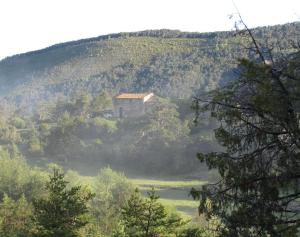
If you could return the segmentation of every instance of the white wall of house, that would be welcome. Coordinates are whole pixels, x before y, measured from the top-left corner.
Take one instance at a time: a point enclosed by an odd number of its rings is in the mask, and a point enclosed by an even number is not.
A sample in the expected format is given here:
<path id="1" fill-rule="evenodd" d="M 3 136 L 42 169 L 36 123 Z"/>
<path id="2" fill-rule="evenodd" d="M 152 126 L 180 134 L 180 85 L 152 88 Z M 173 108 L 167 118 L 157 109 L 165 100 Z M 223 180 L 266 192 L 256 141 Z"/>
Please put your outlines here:
<path id="1" fill-rule="evenodd" d="M 147 106 L 147 102 L 152 98 L 154 94 L 150 93 L 142 98 L 117 98 L 117 96 L 114 100 L 114 113 L 115 117 L 123 118 L 132 117 L 138 117 L 144 115 L 146 111 Z"/>
<path id="2" fill-rule="evenodd" d="M 114 107 L 115 109 L 115 113 L 116 117 L 124 117 L 122 118 L 129 117 L 137 117 L 143 115 L 145 112 L 145 107 L 144 103 L 142 99 L 117 99 L 116 98 Z"/>

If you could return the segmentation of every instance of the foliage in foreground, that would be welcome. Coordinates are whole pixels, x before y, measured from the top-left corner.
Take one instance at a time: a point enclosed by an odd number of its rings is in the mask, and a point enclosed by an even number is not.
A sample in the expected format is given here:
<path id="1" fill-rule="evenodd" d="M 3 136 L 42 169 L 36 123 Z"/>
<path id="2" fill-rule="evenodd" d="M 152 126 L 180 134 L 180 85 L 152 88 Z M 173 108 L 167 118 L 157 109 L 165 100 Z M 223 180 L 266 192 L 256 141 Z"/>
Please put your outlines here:
<path id="1" fill-rule="evenodd" d="M 88 214 L 88 209 L 87 202 L 93 198 L 94 194 L 86 190 L 83 193 L 80 186 L 75 186 L 68 189 L 67 186 L 68 182 L 64 178 L 64 174 L 54 168 L 53 173 L 46 185 L 46 189 L 48 192 L 48 197 L 45 199 L 38 199 L 33 202 L 34 208 L 34 214 L 38 228 L 37 237 L 73 237 L 78 236 L 77 231 L 88 223 L 85 214 Z"/>
<path id="2" fill-rule="evenodd" d="M 177 212 L 163 206 L 155 193 L 151 192 L 149 198 L 144 198 L 138 193 L 134 192 L 134 186 L 128 181 L 124 175 L 107 168 L 100 170 L 99 175 L 90 182 L 84 177 L 73 171 L 68 171 L 65 175 L 57 165 L 51 165 L 51 171 L 34 168 L 29 166 L 24 158 L 20 157 L 16 151 L 10 153 L 4 148 L 0 154 L 1 183 L 0 188 L 2 195 L 0 201 L 0 235 L 4 237 L 51 237 L 55 236 L 80 237 L 97 237 L 126 236 L 130 232 L 134 236 L 144 236 L 144 230 L 140 225 L 133 229 L 127 224 L 135 220 L 144 223 L 149 219 L 150 223 L 147 233 L 160 233 L 164 236 L 173 236 L 176 234 L 183 237 L 200 235 L 190 235 L 189 227 Z M 140 208 L 131 210 L 129 203 L 138 203 Z M 201 233 L 195 229 L 195 233 Z"/>
<path id="3" fill-rule="evenodd" d="M 300 56 L 298 52 L 285 57 L 273 58 L 272 64 L 265 60 L 265 52 L 256 45 L 255 51 L 259 53 L 255 61 L 244 59 L 239 60 L 239 78 L 220 90 L 212 91 L 206 99 L 200 98 L 196 101 L 203 111 L 210 111 L 212 116 L 220 122 L 219 128 L 215 130 L 215 135 L 220 144 L 226 149 L 222 152 L 216 152 L 198 155 L 199 159 L 204 162 L 212 169 L 217 169 L 220 175 L 220 179 L 217 183 L 205 185 L 200 192 L 193 190 L 194 196 L 200 198 L 200 211 L 209 217 L 216 216 L 220 218 L 224 224 L 223 236 L 296 236 L 300 225 L 299 204 L 300 152 L 299 104 L 300 98 L 299 94 L 300 88 Z M 252 42 L 257 43 L 254 38 Z"/>
<path id="4" fill-rule="evenodd" d="M 33 210 L 31 203 L 27 201 L 24 195 L 16 201 L 11 198 L 5 194 L 2 201 L 0 205 L 0 236 L 5 237 L 27 237 L 31 235 L 31 230 L 35 228 L 34 223 L 31 218 Z"/>
<path id="5" fill-rule="evenodd" d="M 172 213 L 168 213 L 165 207 L 158 201 L 159 197 L 155 192 L 153 188 L 148 194 L 148 198 L 143 198 L 137 190 L 135 191 L 122 209 L 122 220 L 125 228 L 124 229 L 125 236 L 135 237 L 139 237 L 164 236 L 174 235 L 184 224 L 186 224 L 178 214 Z"/>

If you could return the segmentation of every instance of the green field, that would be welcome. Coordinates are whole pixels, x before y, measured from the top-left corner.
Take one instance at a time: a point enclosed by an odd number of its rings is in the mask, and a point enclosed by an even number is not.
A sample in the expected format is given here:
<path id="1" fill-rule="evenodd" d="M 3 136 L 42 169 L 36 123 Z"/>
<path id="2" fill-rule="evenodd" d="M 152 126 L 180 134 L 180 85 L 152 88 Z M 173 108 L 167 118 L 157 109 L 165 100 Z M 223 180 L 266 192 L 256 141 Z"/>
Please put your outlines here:
<path id="1" fill-rule="evenodd" d="M 181 180 L 164 180 L 146 179 L 130 179 L 131 182 L 136 185 L 140 187 L 152 187 L 152 186 L 156 188 L 156 187 L 163 188 L 167 187 L 174 188 L 180 188 L 193 187 L 197 187 L 201 186 L 206 183 L 206 181 L 192 180 L 185 180 L 187 181 Z"/>
<path id="2" fill-rule="evenodd" d="M 171 208 L 176 208 L 176 210 L 189 217 L 193 217 L 197 214 L 198 210 L 199 201 L 195 201 L 189 194 L 191 188 L 199 188 L 203 185 L 207 183 L 207 181 L 195 180 L 173 180 L 141 178 L 129 178 L 129 181 L 135 186 L 147 197 L 147 192 L 154 188 L 156 192 L 160 197 L 161 203 Z M 78 180 L 78 185 L 87 184 L 93 186 L 96 177 L 86 176 L 77 176 L 76 173 L 69 172 L 68 176 L 73 180 Z"/>
<path id="3" fill-rule="evenodd" d="M 197 209 L 199 202 L 194 200 L 189 194 L 192 187 L 197 188 L 201 187 L 202 185 L 206 184 L 206 181 L 194 180 L 168 180 L 146 179 L 130 179 L 131 182 L 140 189 L 142 193 L 146 195 L 148 191 L 154 188 L 159 196 L 162 203 L 167 206 L 175 207 L 179 211 L 186 215 L 191 216 L 195 216 L 197 213 Z"/>

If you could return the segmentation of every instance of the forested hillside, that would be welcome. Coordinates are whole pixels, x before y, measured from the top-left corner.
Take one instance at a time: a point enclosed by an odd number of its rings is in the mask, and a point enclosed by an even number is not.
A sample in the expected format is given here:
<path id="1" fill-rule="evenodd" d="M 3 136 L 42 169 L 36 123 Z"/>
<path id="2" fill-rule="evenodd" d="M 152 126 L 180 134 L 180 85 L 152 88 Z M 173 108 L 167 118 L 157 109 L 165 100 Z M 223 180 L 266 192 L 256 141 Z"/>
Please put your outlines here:
<path id="1" fill-rule="evenodd" d="M 249 51 L 242 47 L 246 39 L 240 35 L 236 36 L 234 32 L 198 33 L 189 33 L 167 30 L 156 30 L 131 33 L 121 33 L 55 45 L 45 49 L 6 58 L 0 62 L 0 86 L 2 108 L 11 109 L 12 104 L 26 108 L 33 108 L 37 105 L 65 98 L 75 97 L 83 92 L 87 92 L 93 95 L 106 91 L 113 95 L 121 91 L 151 91 L 160 96 L 175 98 L 189 98 L 198 91 L 207 91 L 216 87 L 220 81 L 230 79 L 233 75 L 232 70 L 238 57 L 249 56 Z M 290 43 L 299 37 L 296 33 L 300 30 L 300 23 L 294 23 L 283 25 L 258 28 L 253 31 L 258 40 L 268 41 L 268 45 L 280 43 L 281 50 L 288 50 Z"/>
<path id="2" fill-rule="evenodd" d="M 69 168 L 75 169 L 87 175 L 95 174 L 99 168 L 107 166 L 136 175 L 161 175 L 166 176 L 176 174 L 187 174 L 191 176 L 202 167 L 194 156 L 198 150 L 211 151 L 216 148 L 210 129 L 213 125 L 208 118 L 195 127 L 193 121 L 193 111 L 189 108 L 190 104 L 180 100 L 173 102 L 167 99 L 157 97 L 154 107 L 144 115 L 136 118 L 108 118 L 102 114 L 108 109 L 113 108 L 112 99 L 108 93 L 102 93 L 97 96 L 83 95 L 71 101 L 60 101 L 52 107 L 44 107 L 31 116 L 23 116 L 21 111 L 16 111 L 10 118 L 0 117 L 0 146 L 10 150 L 15 146 L 19 147 L 20 151 L 30 162 L 43 167 L 49 163 L 54 162 Z"/>

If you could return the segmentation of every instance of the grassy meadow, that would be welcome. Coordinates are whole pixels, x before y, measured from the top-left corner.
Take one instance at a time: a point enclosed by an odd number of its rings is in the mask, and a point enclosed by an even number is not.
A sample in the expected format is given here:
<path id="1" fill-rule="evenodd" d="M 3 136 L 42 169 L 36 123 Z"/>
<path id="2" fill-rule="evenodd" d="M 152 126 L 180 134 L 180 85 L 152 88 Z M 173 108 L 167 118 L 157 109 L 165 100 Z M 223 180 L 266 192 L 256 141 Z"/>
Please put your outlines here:
<path id="1" fill-rule="evenodd" d="M 128 178 L 128 180 L 146 196 L 148 191 L 154 188 L 156 192 L 160 197 L 161 203 L 170 208 L 175 208 L 184 215 L 188 217 L 193 217 L 197 214 L 197 210 L 199 202 L 194 200 L 189 194 L 191 188 L 199 188 L 203 185 L 207 183 L 207 181 L 201 180 L 195 180 L 186 179 L 182 178 L 181 180 L 177 179 L 176 180 L 171 178 L 166 179 L 160 178 L 153 179 L 149 178 L 138 178 Z M 77 180 L 75 183 L 79 185 L 88 185 L 93 186 L 97 177 L 98 176 L 79 176 L 77 172 L 69 171 L 67 177 L 71 180 Z"/>
<path id="2" fill-rule="evenodd" d="M 192 187 L 197 188 L 205 184 L 207 181 L 195 180 L 170 180 L 148 179 L 139 179 L 135 178 L 130 180 L 140 191 L 146 195 L 148 191 L 154 188 L 161 199 L 160 200 L 163 204 L 170 207 L 174 207 L 183 214 L 191 217 L 197 215 L 197 209 L 199 202 L 194 200 L 189 194 Z"/>

